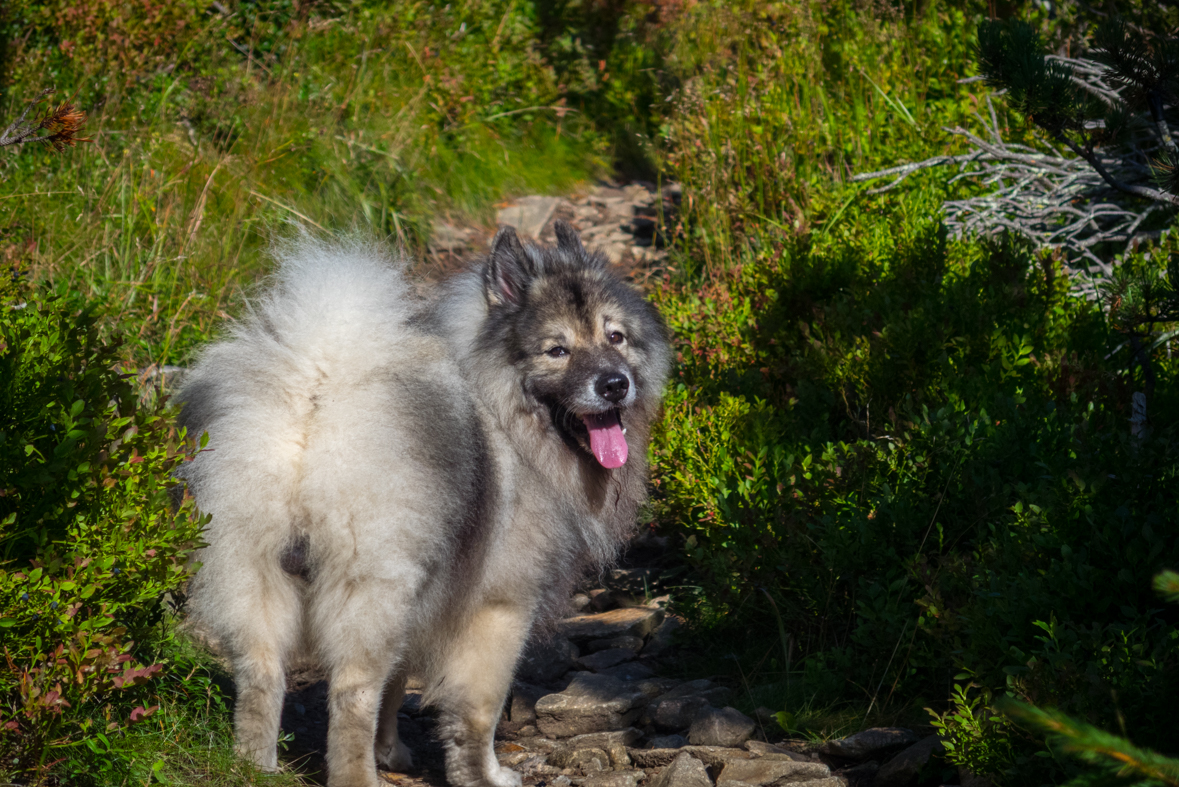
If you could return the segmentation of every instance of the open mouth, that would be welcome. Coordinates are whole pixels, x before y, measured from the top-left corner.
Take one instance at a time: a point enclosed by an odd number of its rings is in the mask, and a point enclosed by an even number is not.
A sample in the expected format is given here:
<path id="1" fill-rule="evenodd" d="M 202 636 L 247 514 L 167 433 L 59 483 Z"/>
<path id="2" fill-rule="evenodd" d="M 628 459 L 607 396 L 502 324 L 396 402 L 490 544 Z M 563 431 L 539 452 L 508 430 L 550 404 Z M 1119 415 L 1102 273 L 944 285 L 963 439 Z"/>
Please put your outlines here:
<path id="1" fill-rule="evenodd" d="M 625 437 L 626 429 L 621 425 L 620 413 L 616 408 L 602 413 L 585 415 L 581 417 L 588 434 L 591 452 L 600 464 L 607 469 L 619 468 L 626 463 L 628 455 L 628 445 Z"/>

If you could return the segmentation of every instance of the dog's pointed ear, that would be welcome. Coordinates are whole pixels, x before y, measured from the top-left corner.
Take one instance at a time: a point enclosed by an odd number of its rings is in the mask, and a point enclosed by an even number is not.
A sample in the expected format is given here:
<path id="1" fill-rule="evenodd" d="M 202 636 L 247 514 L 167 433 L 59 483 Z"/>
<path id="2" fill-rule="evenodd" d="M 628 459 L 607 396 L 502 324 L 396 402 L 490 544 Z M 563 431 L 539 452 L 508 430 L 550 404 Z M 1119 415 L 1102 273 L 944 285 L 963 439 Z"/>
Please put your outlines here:
<path id="1" fill-rule="evenodd" d="M 580 237 L 576 230 L 568 223 L 562 220 L 555 220 L 553 226 L 556 237 L 558 249 L 572 253 L 580 253 L 584 251 Z"/>
<path id="2" fill-rule="evenodd" d="M 519 305 L 522 301 L 524 293 L 533 277 L 530 262 L 514 228 L 509 226 L 503 226 L 497 233 L 492 242 L 490 254 L 484 270 L 485 294 L 490 305 Z"/>

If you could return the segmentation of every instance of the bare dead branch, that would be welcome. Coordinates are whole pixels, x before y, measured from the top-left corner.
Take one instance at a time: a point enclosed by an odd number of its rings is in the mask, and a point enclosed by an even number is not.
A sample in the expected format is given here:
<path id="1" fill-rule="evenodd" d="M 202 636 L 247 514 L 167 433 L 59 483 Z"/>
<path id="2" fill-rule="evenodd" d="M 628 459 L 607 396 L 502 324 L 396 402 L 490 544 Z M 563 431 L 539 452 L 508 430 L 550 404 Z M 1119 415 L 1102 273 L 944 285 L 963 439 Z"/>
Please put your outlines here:
<path id="1" fill-rule="evenodd" d="M 1152 186 L 1154 162 L 1172 135 L 1164 120 L 1165 136 L 1155 130 L 1159 117 L 1144 117 L 1126 144 L 1113 151 L 1083 146 L 1065 136 L 1055 139 L 1041 138 L 1035 147 L 1004 141 L 990 95 L 986 97 L 989 112 L 977 114 L 981 129 L 977 134 L 959 127 L 944 129 L 968 142 L 969 153 L 940 156 L 853 176 L 856 183 L 891 178 L 887 184 L 870 189 L 868 193 L 882 193 L 895 188 L 916 171 L 940 167 L 957 167 L 951 183 L 968 178 L 988 190 L 982 195 L 944 202 L 944 221 L 952 237 L 989 236 L 1009 231 L 1028 238 L 1040 247 L 1064 251 L 1075 288 L 1095 297 L 1097 276 L 1108 276 L 1112 271 L 1112 257 L 1105 245 L 1128 250 L 1134 243 L 1161 236 L 1161 232 L 1140 230 L 1145 220 L 1160 211 L 1172 211 L 1179 206 L 1179 198 Z M 1103 80 L 1104 65 L 1091 60 L 1049 56 L 1072 68 L 1074 81 L 1104 103 L 1121 105 L 1120 93 Z"/>

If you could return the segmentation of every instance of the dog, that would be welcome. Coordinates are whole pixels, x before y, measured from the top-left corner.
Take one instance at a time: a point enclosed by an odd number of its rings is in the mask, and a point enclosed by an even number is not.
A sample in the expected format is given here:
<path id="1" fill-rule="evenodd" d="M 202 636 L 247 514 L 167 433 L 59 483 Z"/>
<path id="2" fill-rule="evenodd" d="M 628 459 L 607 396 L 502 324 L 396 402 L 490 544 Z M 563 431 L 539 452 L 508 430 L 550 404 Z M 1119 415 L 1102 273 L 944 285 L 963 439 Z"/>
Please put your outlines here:
<path id="1" fill-rule="evenodd" d="M 496 762 L 492 738 L 524 644 L 562 609 L 579 577 L 611 562 L 633 529 L 647 486 L 647 447 L 669 368 L 668 333 L 656 309 L 609 269 L 603 257 L 585 249 L 572 226 L 557 222 L 555 248 L 522 243 L 512 228 L 501 228 L 483 262 L 434 287 L 417 286 L 406 276 L 407 261 L 365 243 L 304 238 L 279 248 L 277 273 L 247 315 L 200 355 L 180 392 L 181 424 L 193 438 L 207 432 L 208 444 L 180 473 L 199 509 L 211 516 L 190 594 L 190 618 L 217 640 L 231 661 L 236 685 L 236 749 L 264 769 L 274 769 L 286 670 L 297 659 L 314 658 L 329 675 L 328 784 L 332 787 L 377 787 L 377 766 L 397 770 L 411 765 L 412 754 L 398 739 L 397 716 L 408 676 L 424 681 L 423 701 L 437 709 L 448 780 L 455 787 L 519 787 L 521 778 Z"/>

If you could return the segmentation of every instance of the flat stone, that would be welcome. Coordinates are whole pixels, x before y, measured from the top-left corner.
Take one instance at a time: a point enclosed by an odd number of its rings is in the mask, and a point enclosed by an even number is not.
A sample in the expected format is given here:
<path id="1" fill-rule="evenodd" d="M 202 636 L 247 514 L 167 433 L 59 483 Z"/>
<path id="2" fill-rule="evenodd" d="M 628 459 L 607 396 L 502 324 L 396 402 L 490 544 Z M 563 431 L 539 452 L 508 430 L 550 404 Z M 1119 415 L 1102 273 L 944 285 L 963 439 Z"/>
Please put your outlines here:
<path id="1" fill-rule="evenodd" d="M 830 769 L 822 763 L 802 762 L 787 760 L 771 760 L 762 758 L 743 760 L 734 759 L 726 762 L 717 779 L 718 787 L 733 782 L 740 782 L 757 786 L 781 783 L 803 782 L 831 777 Z"/>
<path id="2" fill-rule="evenodd" d="M 728 704 L 732 694 L 731 689 L 715 684 L 707 679 L 701 679 L 683 683 L 671 689 L 659 697 L 660 700 L 693 695 L 704 697 L 711 705 L 722 706 Z"/>
<path id="3" fill-rule="evenodd" d="M 891 727 L 887 728 L 872 728 L 841 739 L 831 740 L 821 746 L 819 751 L 825 754 L 853 759 L 865 759 L 880 752 L 909 745 L 918 740 L 916 734 L 908 728 Z"/>
<path id="4" fill-rule="evenodd" d="M 635 661 L 631 661 L 598 671 L 602 674 L 611 676 L 626 682 L 644 681 L 654 675 L 654 670 L 649 666 L 641 662 Z"/>
<path id="5" fill-rule="evenodd" d="M 643 649 L 644 645 L 644 641 L 641 637 L 629 636 L 599 639 L 588 642 L 585 648 L 587 652 L 593 653 L 605 650 L 616 649 L 623 649 L 637 652 Z"/>
<path id="6" fill-rule="evenodd" d="M 675 758 L 660 774 L 651 780 L 649 787 L 713 787 L 713 783 L 703 763 L 686 753 L 680 753 Z"/>
<path id="7" fill-rule="evenodd" d="M 681 752 L 681 748 L 632 749 L 628 751 L 633 764 L 643 768 L 654 768 L 663 767 L 671 763 Z"/>
<path id="8" fill-rule="evenodd" d="M 650 747 L 653 749 L 678 749 L 686 746 L 690 743 L 687 738 L 681 735 L 676 734 L 666 735 L 653 737 L 650 741 Z"/>
<path id="9" fill-rule="evenodd" d="M 597 652 L 578 658 L 578 665 L 585 669 L 600 672 L 604 670 L 635 659 L 636 655 L 635 651 L 617 648 Z"/>
<path id="10" fill-rule="evenodd" d="M 759 756 L 770 756 L 787 755 L 793 758 L 801 758 L 802 761 L 810 761 L 804 755 L 779 746 L 758 740 L 748 740 L 742 745 L 746 750 Z"/>
<path id="11" fill-rule="evenodd" d="M 690 745 L 681 749 L 700 760 L 708 767 L 718 768 L 731 761 L 752 759 L 753 755 L 745 750 L 735 748 L 700 745 Z"/>
<path id="12" fill-rule="evenodd" d="M 708 707 L 701 710 L 692 720 L 688 737 L 692 745 L 709 745 L 727 747 L 740 746 L 752 736 L 756 729 L 756 723 L 735 708 L 729 707 L 718 709 Z"/>
<path id="13" fill-rule="evenodd" d="M 564 745 L 571 748 L 599 748 L 606 750 L 614 746 L 632 746 L 643 737 L 642 732 L 633 726 L 622 730 L 591 733 L 575 736 L 567 740 Z"/>
<path id="14" fill-rule="evenodd" d="M 915 779 L 934 754 L 944 752 L 944 747 L 937 735 L 932 735 L 905 749 L 886 762 L 876 773 L 875 784 L 879 787 L 902 787 Z"/>
<path id="15" fill-rule="evenodd" d="M 497 213 L 497 224 L 515 227 L 519 234 L 533 239 L 537 239 L 551 218 L 561 200 L 555 197 L 533 195 L 518 199 L 513 204 L 500 209 Z"/>
<path id="16" fill-rule="evenodd" d="M 517 679 L 526 683 L 541 684 L 550 683 L 558 679 L 575 666 L 575 661 L 579 655 L 577 648 L 566 638 L 555 636 L 551 638 L 533 640 L 526 647 L 517 667 L 516 674 Z"/>
<path id="17" fill-rule="evenodd" d="M 626 729 L 637 719 L 648 698 L 639 689 L 610 676 L 582 673 L 575 677 L 564 691 L 542 697 L 536 702 L 537 726 L 545 736 L 564 738 L 587 733 Z"/>
<path id="18" fill-rule="evenodd" d="M 662 611 L 643 607 L 631 607 L 590 615 L 583 615 L 567 618 L 558 622 L 557 629 L 562 636 L 575 641 L 585 641 L 626 636 L 644 637 L 658 626 L 664 617 Z"/>
<path id="19" fill-rule="evenodd" d="M 623 770 L 598 774 L 587 778 L 582 782 L 581 787 L 637 787 L 638 782 L 647 776 L 642 771 L 630 770 Z"/>
<path id="20" fill-rule="evenodd" d="M 692 695 L 667 698 L 661 698 L 650 705 L 646 714 L 652 724 L 661 729 L 670 730 L 680 730 L 687 729 L 698 715 L 711 707 L 708 701 L 703 697 Z M 710 742 L 700 742 L 704 745 L 714 745 Z"/>
<path id="21" fill-rule="evenodd" d="M 844 779 L 837 776 L 831 776 L 826 778 L 809 780 L 797 783 L 794 787 L 848 787 L 848 782 Z"/>

